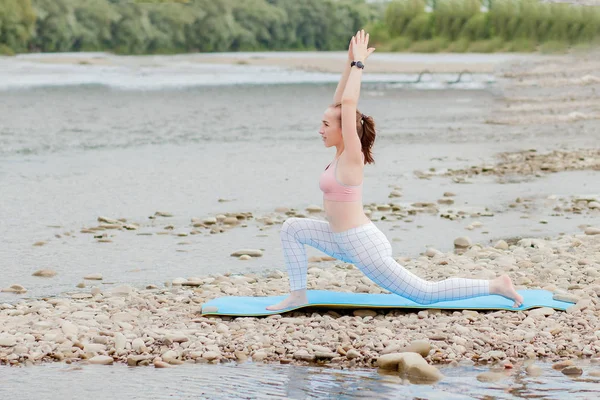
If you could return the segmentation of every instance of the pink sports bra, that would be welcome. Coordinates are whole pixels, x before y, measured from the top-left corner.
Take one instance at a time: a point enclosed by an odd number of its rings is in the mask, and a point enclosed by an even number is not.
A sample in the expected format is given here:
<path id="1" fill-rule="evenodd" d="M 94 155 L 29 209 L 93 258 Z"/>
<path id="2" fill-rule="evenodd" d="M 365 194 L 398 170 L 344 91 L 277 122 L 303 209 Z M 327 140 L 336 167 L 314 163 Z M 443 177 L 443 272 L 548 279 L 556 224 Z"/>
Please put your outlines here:
<path id="1" fill-rule="evenodd" d="M 362 184 L 354 186 L 349 185 L 345 185 L 339 182 L 336 177 L 337 163 L 337 159 L 329 165 L 321 175 L 319 182 L 319 188 L 323 191 L 325 200 L 328 200 L 344 202 L 358 201 L 362 200 Z M 335 164 L 335 167 L 331 168 L 332 164 Z"/>

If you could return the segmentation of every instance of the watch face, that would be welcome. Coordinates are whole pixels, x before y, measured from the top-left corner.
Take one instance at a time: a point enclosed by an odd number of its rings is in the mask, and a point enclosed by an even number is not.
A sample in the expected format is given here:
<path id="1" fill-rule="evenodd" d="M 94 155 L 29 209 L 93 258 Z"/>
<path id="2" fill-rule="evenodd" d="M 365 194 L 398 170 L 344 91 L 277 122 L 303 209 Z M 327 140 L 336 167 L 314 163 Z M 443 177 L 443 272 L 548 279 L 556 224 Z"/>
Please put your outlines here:
<path id="1" fill-rule="evenodd" d="M 357 61 L 359 62 L 356 62 L 356 65 L 357 67 L 362 69 L 363 67 L 364 69 L 364 65 L 361 61 Z"/>

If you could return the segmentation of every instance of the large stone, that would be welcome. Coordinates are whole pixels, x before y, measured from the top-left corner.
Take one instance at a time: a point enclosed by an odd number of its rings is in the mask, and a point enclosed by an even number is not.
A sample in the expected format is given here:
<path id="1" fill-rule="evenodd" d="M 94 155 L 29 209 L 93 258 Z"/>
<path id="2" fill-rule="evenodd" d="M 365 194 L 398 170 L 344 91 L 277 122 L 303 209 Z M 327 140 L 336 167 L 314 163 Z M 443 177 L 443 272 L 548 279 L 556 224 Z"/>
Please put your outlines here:
<path id="1" fill-rule="evenodd" d="M 387 370 L 398 370 L 398 365 L 404 356 L 405 353 L 391 353 L 380 356 L 377 360 L 377 365 L 380 369 Z"/>
<path id="2" fill-rule="evenodd" d="M 429 342 L 425 340 L 414 340 L 407 346 L 399 350 L 399 353 L 407 353 L 405 352 L 417 353 L 424 357 L 428 356 L 431 349 L 431 346 Z"/>
<path id="3" fill-rule="evenodd" d="M 443 376 L 437 368 L 428 364 L 424 358 L 419 353 L 399 353 L 403 355 L 398 365 L 398 370 L 401 375 L 406 375 L 410 382 L 415 383 L 431 383 L 436 382 L 442 378 Z"/>

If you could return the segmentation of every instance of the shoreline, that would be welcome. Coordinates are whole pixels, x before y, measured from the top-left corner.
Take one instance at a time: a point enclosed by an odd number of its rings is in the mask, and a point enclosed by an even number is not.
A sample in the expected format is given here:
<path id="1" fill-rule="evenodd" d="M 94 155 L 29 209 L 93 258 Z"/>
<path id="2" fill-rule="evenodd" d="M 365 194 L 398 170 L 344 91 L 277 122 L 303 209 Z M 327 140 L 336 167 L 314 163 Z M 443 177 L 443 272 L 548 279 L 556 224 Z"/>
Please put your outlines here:
<path id="1" fill-rule="evenodd" d="M 142 67 L 163 65 L 167 62 L 181 62 L 199 65 L 216 65 L 270 67 L 298 70 L 308 72 L 341 73 L 347 57 L 347 52 L 247 52 L 243 53 L 202 53 L 167 55 L 120 56 L 109 53 L 45 53 L 21 54 L 14 57 L 5 57 L 4 61 L 15 60 L 51 65 L 76 65 L 106 67 L 129 66 L 138 66 Z M 432 54 L 414 53 L 376 53 L 369 61 L 368 72 L 381 74 L 418 73 L 427 70 L 432 73 L 459 73 L 467 70 L 473 73 L 489 74 L 494 72 L 496 67 L 501 63 L 543 60 L 554 60 L 562 57 L 536 54 L 510 53 L 483 54 L 477 53 L 436 53 Z"/>
<path id="2" fill-rule="evenodd" d="M 433 248 L 417 259 L 401 258 L 400 262 L 416 274 L 432 281 L 457 276 L 490 279 L 502 273 L 513 274 L 517 288 L 540 288 L 552 291 L 576 303 L 562 313 L 545 307 L 522 311 L 436 310 L 433 304 L 429 310 L 379 309 L 331 310 L 321 313 L 299 310 L 266 317 L 221 317 L 200 315 L 201 305 L 212 298 L 231 295 L 248 296 L 281 295 L 287 293 L 287 277 L 282 271 L 273 271 L 264 278 L 255 274 L 237 275 L 226 274 L 175 280 L 163 290 L 153 285 L 139 291 L 127 284 L 104 290 L 94 286 L 90 291 L 0 305 L 0 317 L 4 333 L 0 334 L 0 364 L 27 365 L 56 361 L 110 364 L 114 362 L 132 365 L 176 365 L 186 362 L 215 363 L 248 360 L 302 365 L 315 362 L 342 367 L 375 367 L 380 357 L 417 347 L 430 365 L 452 364 L 469 360 L 478 364 L 518 363 L 538 359 L 555 362 L 566 359 L 592 359 L 600 355 L 599 314 L 600 275 L 597 270 L 600 260 L 600 235 L 590 229 L 587 234 L 564 236 L 551 240 L 525 238 L 509 246 L 504 240 L 488 247 L 474 244 L 460 252 L 441 253 Z M 330 258 L 311 259 L 308 272 L 308 289 L 380 293 L 386 292 L 370 281 L 353 265 L 341 263 L 328 267 L 321 266 Z"/>

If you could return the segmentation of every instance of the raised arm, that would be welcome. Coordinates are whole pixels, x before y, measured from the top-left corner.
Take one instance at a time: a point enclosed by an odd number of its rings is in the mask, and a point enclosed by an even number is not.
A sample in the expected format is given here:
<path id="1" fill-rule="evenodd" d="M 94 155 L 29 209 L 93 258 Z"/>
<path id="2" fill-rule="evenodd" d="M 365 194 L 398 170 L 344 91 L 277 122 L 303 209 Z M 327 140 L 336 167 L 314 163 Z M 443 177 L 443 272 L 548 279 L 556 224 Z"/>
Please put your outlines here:
<path id="1" fill-rule="evenodd" d="M 344 150 L 347 154 L 348 158 L 351 162 L 362 163 L 362 146 L 357 131 L 357 118 L 356 114 L 357 106 L 360 94 L 360 89 L 363 69 L 356 66 L 351 68 L 342 96 L 341 105 L 342 134 L 344 145 Z M 357 33 L 353 38 L 351 42 L 353 57 L 353 61 L 364 63 L 368 57 L 376 49 L 368 47 L 369 34 L 365 34 L 364 30 Z"/>
<path id="2" fill-rule="evenodd" d="M 343 93 L 345 89 L 347 81 L 351 71 L 350 63 L 352 62 L 354 57 L 352 47 L 354 37 L 352 37 L 349 44 L 348 55 L 347 63 L 345 61 L 345 66 L 339 82 L 336 89 L 333 100 L 333 104 L 341 103 Z"/>

